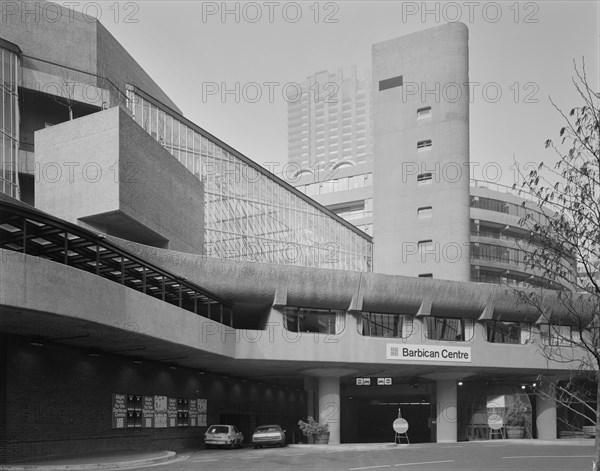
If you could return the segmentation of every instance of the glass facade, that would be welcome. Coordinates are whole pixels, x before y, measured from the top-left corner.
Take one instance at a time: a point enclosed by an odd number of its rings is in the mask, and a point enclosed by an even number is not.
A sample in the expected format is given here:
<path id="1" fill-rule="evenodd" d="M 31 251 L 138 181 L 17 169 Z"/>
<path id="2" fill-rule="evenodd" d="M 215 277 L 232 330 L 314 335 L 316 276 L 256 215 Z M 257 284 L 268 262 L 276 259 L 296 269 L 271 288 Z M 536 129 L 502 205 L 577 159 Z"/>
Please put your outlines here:
<path id="1" fill-rule="evenodd" d="M 210 135 L 171 111 L 164 108 L 132 87 L 128 87 L 128 107 L 136 122 L 171 153 L 191 172 L 204 183 L 205 199 L 205 254 L 213 257 L 294 265 L 362 271 L 372 271 L 372 243 L 369 237 L 343 223 L 302 197 L 301 193 L 287 186 L 258 165 L 235 153 Z"/>
<path id="2" fill-rule="evenodd" d="M 18 92 L 19 58 L 16 53 L 0 47 L 0 101 L 1 105 L 0 116 L 0 192 L 15 198 L 19 198 L 17 159 L 19 140 L 19 123 Z"/>

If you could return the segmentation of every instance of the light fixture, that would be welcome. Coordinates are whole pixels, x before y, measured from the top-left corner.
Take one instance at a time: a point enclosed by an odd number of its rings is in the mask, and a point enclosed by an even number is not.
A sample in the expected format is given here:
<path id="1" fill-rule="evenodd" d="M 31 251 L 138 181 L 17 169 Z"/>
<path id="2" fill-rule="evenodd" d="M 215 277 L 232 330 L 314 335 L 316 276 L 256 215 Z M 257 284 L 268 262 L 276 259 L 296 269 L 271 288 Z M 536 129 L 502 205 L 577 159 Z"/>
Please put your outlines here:
<path id="1" fill-rule="evenodd" d="M 31 341 L 30 344 L 30 345 L 38 347 L 42 347 L 45 346 L 43 343 L 35 341 Z"/>
<path id="2" fill-rule="evenodd" d="M 136 364 L 142 364 L 142 361 L 140 360 L 133 360 L 133 363 Z"/>
<path id="3" fill-rule="evenodd" d="M 521 387 L 522 390 L 525 390 L 526 388 L 525 384 L 524 386 L 523 384 Z"/>
<path id="4" fill-rule="evenodd" d="M 460 380 L 457 384 L 459 385 L 457 386 L 462 386 L 463 384 L 462 380 L 461 382 Z"/>
<path id="5" fill-rule="evenodd" d="M 91 352 L 87 355 L 94 357 L 99 357 L 100 355 L 100 353 L 96 352 Z"/>
<path id="6" fill-rule="evenodd" d="M 536 387 L 536 383 L 534 382 L 532 385 L 533 389 L 534 388 Z"/>

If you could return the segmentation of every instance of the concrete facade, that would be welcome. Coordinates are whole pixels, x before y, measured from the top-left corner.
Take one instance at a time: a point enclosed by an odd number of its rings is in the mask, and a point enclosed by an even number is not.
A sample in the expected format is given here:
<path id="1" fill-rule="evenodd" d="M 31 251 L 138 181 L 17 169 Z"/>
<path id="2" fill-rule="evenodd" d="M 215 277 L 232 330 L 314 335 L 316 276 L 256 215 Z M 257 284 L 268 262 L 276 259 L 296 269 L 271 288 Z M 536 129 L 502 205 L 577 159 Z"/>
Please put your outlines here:
<path id="1" fill-rule="evenodd" d="M 464 24 L 452 23 L 373 45 L 372 58 L 374 96 L 373 103 L 374 179 L 374 237 L 377 242 L 374 252 L 374 267 L 376 272 L 466 281 L 470 279 L 469 254 L 469 107 L 468 72 L 468 30 Z M 452 99 L 444 97 L 452 92 Z"/>
<path id="2" fill-rule="evenodd" d="M 467 34 L 465 25 L 452 24 L 374 46 L 376 159 L 372 173 L 383 182 L 377 193 L 375 231 L 380 245 L 378 273 L 211 258 L 201 251 L 205 203 L 199 164 L 227 162 L 226 173 L 211 172 L 214 222 L 228 224 L 241 240 L 257 234 L 255 207 L 277 227 L 264 224 L 264 231 L 303 232 L 311 245 L 319 237 L 330 237 L 337 226 L 310 224 L 308 214 L 321 223 L 333 222 L 345 230 L 343 239 L 362 242 L 368 258 L 371 239 L 263 170 L 259 174 L 264 185 L 240 188 L 235 183 L 253 166 L 247 158 L 179 115 L 162 109 L 170 103 L 97 22 L 38 26 L 16 18 L 6 30 L 15 44 L 23 43 L 25 54 L 47 53 L 48 58 L 69 63 L 69 52 L 49 50 L 79 40 L 83 45 L 71 60 L 87 74 L 109 74 L 116 80 L 131 80 L 149 89 L 138 94 L 137 125 L 115 99 L 108 111 L 89 105 L 70 121 L 39 129 L 47 116 L 56 117 L 58 108 L 25 107 L 33 116 L 26 129 L 37 138 L 29 153 L 40 169 L 34 207 L 0 194 L 0 460 L 8 462 L 34 457 L 129 449 L 200 447 L 207 424 L 228 423 L 238 426 L 248 438 L 255 426 L 278 422 L 288 429 L 288 442 L 305 441 L 295 424 L 310 415 L 329 425 L 330 443 L 393 440 L 392 424 L 400 411 L 409 422 L 411 442 L 452 442 L 487 438 L 490 399 L 507 398 L 502 414 L 516 397 L 526 396 L 532 437 L 555 438 L 557 431 L 557 404 L 538 396 L 533 384 L 541 373 L 556 382 L 573 374 L 565 356 L 580 360 L 580 352 L 561 346 L 562 362 L 551 361 L 539 351 L 548 343 L 537 308 L 520 303 L 513 290 L 499 285 L 468 283 L 469 257 L 438 265 L 429 250 L 454 244 L 470 244 L 469 222 L 481 208 L 469 207 L 469 179 L 431 181 L 428 192 L 420 192 L 417 176 L 439 163 L 448 173 L 453 164 L 468 162 L 468 95 L 456 103 L 423 99 L 409 85 L 436 87 L 429 82 L 462 83 L 468 80 Z M 117 425 L 112 420 L 123 411 L 112 404 L 116 395 L 171 399 L 168 427 L 140 422 L 143 409 L 134 405 Z M 208 400 L 205 424 L 193 423 L 176 407 L 191 398 Z M 552 321 L 564 326 L 569 320 L 554 291 L 545 291 Z M 409 243 L 431 240 L 420 255 L 428 260 L 403 261 Z M 246 217 L 244 227 L 220 210 L 233 202 Z M 25 69 L 57 76 L 51 67 L 42 71 L 25 62 Z M 158 141 L 168 137 L 177 160 Z M 592 312 L 596 307 L 576 295 L 577 303 Z M 428 217 L 417 218 L 422 205 L 432 207 Z M 348 188 L 357 196 L 366 197 L 367 188 Z M 165 419 L 162 409 L 152 418 Z M 278 201 L 295 201 L 286 208 Z M 348 167 L 339 170 L 356 177 Z M 434 279 L 417 278 L 430 273 Z"/>
<path id="3" fill-rule="evenodd" d="M 195 178 L 161 146 L 145 132 L 118 106 L 89 116 L 41 130 L 36 133 L 36 158 L 41 174 L 36 183 L 36 207 L 69 221 L 110 234 L 151 245 L 187 252 L 202 253 L 203 247 L 204 204 L 202 183 Z"/>

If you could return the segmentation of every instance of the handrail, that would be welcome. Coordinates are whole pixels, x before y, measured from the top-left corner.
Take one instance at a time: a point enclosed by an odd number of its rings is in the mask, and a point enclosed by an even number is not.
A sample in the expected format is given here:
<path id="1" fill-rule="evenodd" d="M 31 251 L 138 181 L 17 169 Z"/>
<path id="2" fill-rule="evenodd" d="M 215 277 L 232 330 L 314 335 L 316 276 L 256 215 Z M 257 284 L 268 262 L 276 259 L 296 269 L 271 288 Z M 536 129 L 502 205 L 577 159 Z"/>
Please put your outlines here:
<path id="1" fill-rule="evenodd" d="M 37 256 L 68 265 L 124 285 L 151 296 L 212 320 L 216 308 L 221 323 L 231 324 L 231 318 L 226 322 L 222 322 L 224 307 L 232 315 L 232 303 L 186 279 L 150 263 L 109 241 L 104 236 L 52 216 L 20 202 L 14 202 L 4 195 L 0 195 L 0 248 L 24 254 Z"/>

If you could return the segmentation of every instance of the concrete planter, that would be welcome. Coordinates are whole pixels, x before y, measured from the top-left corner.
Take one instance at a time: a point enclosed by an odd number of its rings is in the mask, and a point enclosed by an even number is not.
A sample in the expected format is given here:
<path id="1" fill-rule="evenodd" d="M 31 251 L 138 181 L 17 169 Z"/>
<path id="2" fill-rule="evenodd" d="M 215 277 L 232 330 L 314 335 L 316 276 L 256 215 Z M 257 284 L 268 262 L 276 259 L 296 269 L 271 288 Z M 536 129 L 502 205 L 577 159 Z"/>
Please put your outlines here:
<path id="1" fill-rule="evenodd" d="M 506 434 L 508 439 L 522 439 L 524 435 L 524 427 L 522 426 L 506 426 Z"/>
<path id="2" fill-rule="evenodd" d="M 329 438 L 329 432 L 327 432 L 322 434 L 314 436 L 314 444 L 328 444 Z"/>

